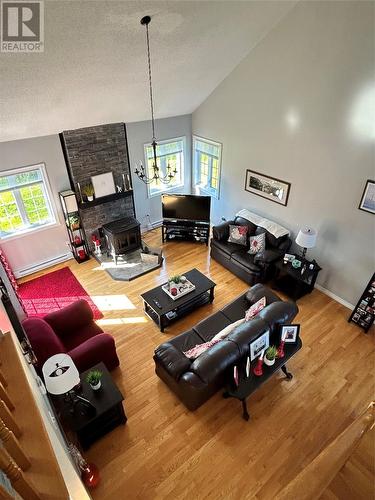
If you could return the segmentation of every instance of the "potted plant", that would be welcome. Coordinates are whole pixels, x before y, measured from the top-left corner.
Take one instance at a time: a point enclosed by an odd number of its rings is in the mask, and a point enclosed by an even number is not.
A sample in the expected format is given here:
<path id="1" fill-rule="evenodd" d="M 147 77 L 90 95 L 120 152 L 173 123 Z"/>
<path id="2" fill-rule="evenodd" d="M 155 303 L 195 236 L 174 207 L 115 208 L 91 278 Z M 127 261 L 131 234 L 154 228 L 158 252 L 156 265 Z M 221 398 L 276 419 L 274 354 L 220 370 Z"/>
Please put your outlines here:
<path id="1" fill-rule="evenodd" d="M 177 285 L 180 283 L 180 275 L 174 275 L 169 278 L 169 290 L 172 295 L 175 296 L 177 295 L 178 291 Z"/>
<path id="2" fill-rule="evenodd" d="M 82 188 L 82 192 L 86 197 L 88 202 L 93 201 L 94 197 L 94 189 L 92 185 L 93 184 L 87 184 Z"/>
<path id="3" fill-rule="evenodd" d="M 268 366 L 272 366 L 275 362 L 275 359 L 277 355 L 277 347 L 275 346 L 271 346 L 267 348 L 264 359 L 264 363 Z"/>
<path id="4" fill-rule="evenodd" d="M 68 226 L 70 226 L 71 230 L 74 230 L 79 229 L 80 225 L 80 220 L 78 215 L 69 215 L 68 220 Z"/>
<path id="5" fill-rule="evenodd" d="M 86 380 L 90 385 L 93 390 L 97 390 L 100 389 L 101 385 L 102 372 L 97 370 L 93 370 L 88 373 Z"/>

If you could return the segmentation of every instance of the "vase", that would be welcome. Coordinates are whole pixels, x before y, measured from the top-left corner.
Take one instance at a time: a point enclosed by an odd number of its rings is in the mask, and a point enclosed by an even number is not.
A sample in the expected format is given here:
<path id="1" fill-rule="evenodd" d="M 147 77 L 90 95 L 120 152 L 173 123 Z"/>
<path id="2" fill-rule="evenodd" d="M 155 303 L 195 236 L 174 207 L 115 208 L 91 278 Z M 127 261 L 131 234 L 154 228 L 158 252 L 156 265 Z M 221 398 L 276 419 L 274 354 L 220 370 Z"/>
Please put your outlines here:
<path id="1" fill-rule="evenodd" d="M 87 200 L 88 202 L 92 202 L 94 198 L 93 196 L 87 196 Z"/>
<path id="2" fill-rule="evenodd" d="M 100 379 L 96 385 L 94 385 L 90 383 L 90 385 L 92 389 L 93 390 L 95 391 L 100 389 L 101 387 L 101 382 Z"/>
<path id="3" fill-rule="evenodd" d="M 275 358 L 271 360 L 268 359 L 266 355 L 264 358 L 264 364 L 268 366 L 272 366 L 275 362 Z"/>

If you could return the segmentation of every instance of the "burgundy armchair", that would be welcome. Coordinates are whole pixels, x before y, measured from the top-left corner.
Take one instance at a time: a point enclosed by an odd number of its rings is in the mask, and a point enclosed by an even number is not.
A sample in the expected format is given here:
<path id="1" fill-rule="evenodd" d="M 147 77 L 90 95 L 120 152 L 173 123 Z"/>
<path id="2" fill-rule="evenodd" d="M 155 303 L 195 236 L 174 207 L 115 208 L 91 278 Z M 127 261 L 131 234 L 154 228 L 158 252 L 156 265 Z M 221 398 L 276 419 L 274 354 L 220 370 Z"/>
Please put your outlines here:
<path id="1" fill-rule="evenodd" d="M 113 337 L 102 330 L 94 321 L 92 311 L 88 303 L 84 300 L 80 300 L 60 310 L 49 314 L 42 318 L 31 317 L 24 320 L 22 324 L 35 354 L 37 358 L 37 367 L 40 371 L 45 361 L 54 354 L 63 353 L 69 353 L 80 373 L 103 361 L 109 371 L 120 365 Z"/>

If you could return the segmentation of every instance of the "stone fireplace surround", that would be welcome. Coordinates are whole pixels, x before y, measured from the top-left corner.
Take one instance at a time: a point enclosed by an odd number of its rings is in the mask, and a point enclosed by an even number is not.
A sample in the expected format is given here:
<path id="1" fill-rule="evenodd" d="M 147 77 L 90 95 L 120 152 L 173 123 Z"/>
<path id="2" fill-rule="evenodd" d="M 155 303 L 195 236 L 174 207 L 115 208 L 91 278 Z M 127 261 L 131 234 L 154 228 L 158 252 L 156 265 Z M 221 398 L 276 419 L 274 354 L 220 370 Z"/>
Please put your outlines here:
<path id="1" fill-rule="evenodd" d="M 116 123 L 65 131 L 60 134 L 60 138 L 72 188 L 78 195 L 78 182 L 81 187 L 91 182 L 91 176 L 109 172 L 113 173 L 115 185 L 123 186 L 123 174 L 131 176 L 128 153 L 126 127 L 124 123 Z M 133 191 L 115 200 L 104 197 L 102 203 L 100 197 L 96 200 L 95 205 L 81 204 L 79 210 L 81 221 L 89 247 L 92 251 L 94 247 L 91 238 L 92 233 L 98 233 L 103 225 L 124 217 L 135 217 Z"/>

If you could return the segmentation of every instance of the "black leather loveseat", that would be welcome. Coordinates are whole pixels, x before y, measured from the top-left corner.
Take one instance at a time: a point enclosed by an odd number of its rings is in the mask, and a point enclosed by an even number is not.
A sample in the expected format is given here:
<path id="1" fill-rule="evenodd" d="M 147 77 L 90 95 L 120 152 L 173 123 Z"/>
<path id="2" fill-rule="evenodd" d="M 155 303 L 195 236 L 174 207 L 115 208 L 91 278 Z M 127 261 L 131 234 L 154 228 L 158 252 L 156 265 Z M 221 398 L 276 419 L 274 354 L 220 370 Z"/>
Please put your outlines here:
<path id="1" fill-rule="evenodd" d="M 275 268 L 274 265 L 276 261 L 282 259 L 284 255 L 289 249 L 291 245 L 291 240 L 287 234 L 277 238 L 264 228 L 256 225 L 243 217 L 236 216 L 234 220 L 228 221 L 213 227 L 213 235 L 211 239 L 211 257 L 217 261 L 230 271 L 250 285 L 261 282 L 265 282 L 273 277 Z M 229 225 L 248 226 L 247 240 L 249 241 L 249 237 L 255 235 L 262 233 L 266 233 L 266 248 L 264 251 L 254 255 L 248 254 L 249 244 L 246 246 L 228 242 L 229 234 Z"/>
<path id="2" fill-rule="evenodd" d="M 180 399 L 188 409 L 194 410 L 206 401 L 225 384 L 225 379 L 228 375 L 228 370 L 242 358 L 248 355 L 250 342 L 268 330 L 270 334 L 270 343 L 279 344 L 279 335 L 280 325 L 290 323 L 299 311 L 296 303 L 283 301 L 269 289 L 259 283 L 219 311 L 200 322 L 190 330 L 162 344 L 155 350 L 154 357 L 156 373 Z M 209 349 L 193 361 L 182 354 L 196 345 L 211 340 L 217 333 L 230 324 L 244 317 L 246 310 L 264 296 L 266 297 L 266 307 L 251 320 L 236 327 L 229 336 Z"/>

